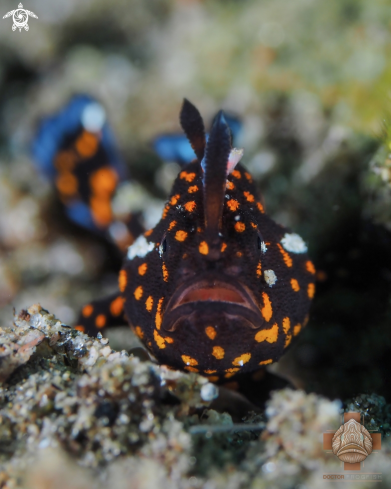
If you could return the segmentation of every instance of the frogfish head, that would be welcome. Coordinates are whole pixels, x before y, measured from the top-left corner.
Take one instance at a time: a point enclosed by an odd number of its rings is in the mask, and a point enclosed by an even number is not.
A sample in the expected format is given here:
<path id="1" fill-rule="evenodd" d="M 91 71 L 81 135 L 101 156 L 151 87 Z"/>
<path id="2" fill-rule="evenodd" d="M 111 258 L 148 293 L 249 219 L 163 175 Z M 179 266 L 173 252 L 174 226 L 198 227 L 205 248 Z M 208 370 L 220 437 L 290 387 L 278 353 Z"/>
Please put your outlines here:
<path id="1" fill-rule="evenodd" d="M 137 333 L 160 362 L 176 368 L 203 373 L 213 381 L 223 380 L 245 372 L 249 372 L 278 360 L 305 323 L 310 302 L 314 294 L 314 267 L 306 255 L 307 247 L 299 236 L 280 226 L 266 215 L 252 177 L 238 161 L 243 152 L 232 147 L 229 129 L 221 112 L 216 116 L 207 140 L 202 119 L 198 111 L 189 101 L 185 100 L 181 112 L 181 124 L 197 156 L 196 160 L 186 166 L 178 175 L 160 221 L 154 229 L 149 231 L 132 246 L 132 250 L 144 240 L 147 252 L 126 261 L 122 273 L 129 277 L 124 292 L 126 313 Z M 140 269 L 148 271 L 142 276 L 138 273 Z"/>

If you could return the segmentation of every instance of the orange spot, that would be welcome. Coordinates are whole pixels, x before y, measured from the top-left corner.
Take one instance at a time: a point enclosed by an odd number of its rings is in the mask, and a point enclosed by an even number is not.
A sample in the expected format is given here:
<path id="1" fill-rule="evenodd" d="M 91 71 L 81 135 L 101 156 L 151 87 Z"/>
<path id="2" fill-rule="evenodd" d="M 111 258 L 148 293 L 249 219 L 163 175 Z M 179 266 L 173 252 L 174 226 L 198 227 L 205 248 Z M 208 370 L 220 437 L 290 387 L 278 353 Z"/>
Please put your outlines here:
<path id="1" fill-rule="evenodd" d="M 283 326 L 284 333 L 287 334 L 290 329 L 290 321 L 289 317 L 284 317 L 286 318 L 283 318 L 282 326 Z"/>
<path id="2" fill-rule="evenodd" d="M 196 208 L 196 204 L 195 201 L 190 201 L 184 204 L 184 208 L 189 212 L 193 212 Z"/>
<path id="3" fill-rule="evenodd" d="M 140 300 L 141 296 L 142 298 L 143 292 L 143 288 L 142 286 L 138 286 L 135 290 L 134 292 L 134 296 L 136 300 Z"/>
<path id="4" fill-rule="evenodd" d="M 212 375 L 208 377 L 208 380 L 213 383 L 218 382 L 219 378 L 218 376 L 214 376 Z"/>
<path id="5" fill-rule="evenodd" d="M 237 258 L 238 257 L 242 257 L 243 255 L 243 253 L 239 251 L 237 252 L 236 253 Z"/>
<path id="6" fill-rule="evenodd" d="M 75 146 L 77 151 L 81 157 L 86 158 L 90 157 L 94 155 L 97 149 L 98 145 L 98 140 L 95 135 L 88 132 L 84 131 L 76 141 Z"/>
<path id="7" fill-rule="evenodd" d="M 110 311 L 113 316 L 119 316 L 123 311 L 123 307 L 125 299 L 123 297 L 119 296 L 111 302 L 110 307 Z"/>
<path id="8" fill-rule="evenodd" d="M 293 334 L 289 333 L 286 338 L 284 346 L 284 348 L 287 348 L 291 342 L 292 340 L 292 335 Z"/>
<path id="9" fill-rule="evenodd" d="M 306 315 L 303 322 L 303 327 L 304 327 L 308 324 L 309 320 L 309 315 Z"/>
<path id="10" fill-rule="evenodd" d="M 68 197 L 73 195 L 77 192 L 78 188 L 78 182 L 76 177 L 72 173 L 66 172 L 59 175 L 56 180 L 56 186 L 61 195 L 68 196 Z"/>
<path id="11" fill-rule="evenodd" d="M 118 283 L 119 285 L 119 290 L 122 292 L 124 292 L 127 284 L 127 274 L 125 270 L 121 270 L 119 273 Z"/>
<path id="12" fill-rule="evenodd" d="M 314 283 L 310 283 L 309 285 L 308 283 L 307 293 L 309 298 L 312 299 L 314 297 L 315 293 L 315 285 Z"/>
<path id="13" fill-rule="evenodd" d="M 157 310 L 155 318 L 155 324 L 157 329 L 159 330 L 161 326 L 162 322 L 162 316 L 161 312 L 162 306 L 164 299 L 164 297 L 163 297 L 161 298 L 160 298 L 158 303 Z"/>
<path id="14" fill-rule="evenodd" d="M 195 173 L 189 173 L 186 171 L 182 171 L 179 176 L 180 176 L 180 179 L 183 179 L 190 183 L 191 182 L 193 181 L 196 175 Z"/>
<path id="15" fill-rule="evenodd" d="M 237 232 L 243 232 L 245 229 L 245 224 L 239 221 L 237 222 L 236 222 L 234 227 Z"/>
<path id="16" fill-rule="evenodd" d="M 162 216 L 162 219 L 165 219 L 166 218 L 168 213 L 170 209 L 169 205 L 166 205 L 164 208 Z"/>
<path id="17" fill-rule="evenodd" d="M 185 366 L 184 369 L 190 372 L 198 373 L 199 371 L 198 369 L 191 366 Z"/>
<path id="18" fill-rule="evenodd" d="M 54 165 L 58 170 L 61 173 L 70 172 L 72 171 L 74 167 L 76 162 L 76 158 L 74 154 L 72 152 L 68 151 L 62 151 L 56 156 Z"/>
<path id="19" fill-rule="evenodd" d="M 235 373 L 239 371 L 241 369 L 237 368 L 229 368 L 231 369 L 227 369 L 226 372 L 227 372 L 224 376 L 225 378 L 229 378 L 235 375 Z"/>
<path id="20" fill-rule="evenodd" d="M 187 238 L 188 234 L 188 233 L 182 230 L 178 230 L 175 235 L 175 239 L 181 242 L 182 242 Z"/>
<path id="21" fill-rule="evenodd" d="M 205 328 L 205 332 L 209 339 L 214 340 L 215 336 L 216 338 L 217 333 L 214 327 L 210 326 L 209 326 Z"/>
<path id="22" fill-rule="evenodd" d="M 290 256 L 283 248 L 278 242 L 277 245 L 283 257 L 283 259 L 287 267 L 292 267 L 293 263 L 292 259 Z"/>
<path id="23" fill-rule="evenodd" d="M 260 343 L 261 342 L 266 341 L 269 343 L 274 343 L 277 341 L 278 337 L 278 324 L 276 323 L 269 329 L 265 329 L 258 332 L 255 336 L 255 340 Z"/>
<path id="24" fill-rule="evenodd" d="M 296 292 L 297 292 L 301 289 L 300 288 L 298 281 L 296 279 L 292 278 L 290 282 L 291 284 L 292 289 Z"/>
<path id="25" fill-rule="evenodd" d="M 144 233 L 144 236 L 148 237 L 153 233 L 153 229 L 154 228 L 150 229 Z"/>
<path id="26" fill-rule="evenodd" d="M 146 271 L 147 271 L 148 267 L 147 263 L 145 263 L 141 264 L 138 268 L 138 274 L 142 276 L 145 275 Z"/>
<path id="27" fill-rule="evenodd" d="M 144 334 L 140 326 L 136 326 L 135 328 L 135 332 L 137 336 L 141 339 L 145 338 L 144 337 Z"/>
<path id="28" fill-rule="evenodd" d="M 106 324 L 106 316 L 104 314 L 100 314 L 96 317 L 95 322 L 95 324 L 98 329 L 103 328 Z"/>
<path id="29" fill-rule="evenodd" d="M 251 226 L 255 229 L 257 229 L 257 227 L 258 227 L 255 223 L 251 222 Z"/>
<path id="30" fill-rule="evenodd" d="M 209 251 L 208 244 L 207 245 L 206 241 L 202 241 L 199 246 L 199 252 L 204 255 L 207 255 Z"/>
<path id="31" fill-rule="evenodd" d="M 90 200 L 90 206 L 92 214 L 93 219 L 96 224 L 101 227 L 107 226 L 112 220 L 112 211 L 111 207 L 110 198 L 108 197 L 92 196 Z"/>
<path id="32" fill-rule="evenodd" d="M 175 194 L 177 195 L 172 196 L 170 200 L 169 204 L 172 206 L 176 205 L 180 197 L 180 194 Z"/>
<path id="33" fill-rule="evenodd" d="M 274 362 L 273 361 L 272 359 L 267 359 L 269 360 L 266 360 L 259 362 L 259 365 L 266 365 Z"/>
<path id="34" fill-rule="evenodd" d="M 294 336 L 297 336 L 300 332 L 302 328 L 301 324 L 298 324 L 294 326 L 293 331 Z"/>
<path id="35" fill-rule="evenodd" d="M 87 304 L 89 305 L 84 306 L 82 310 L 82 315 L 85 317 L 90 317 L 93 312 L 94 309 L 92 305 L 91 304 Z"/>
<path id="36" fill-rule="evenodd" d="M 155 329 L 154 332 L 154 339 L 156 343 L 160 350 L 166 348 L 166 346 L 164 338 L 161 336 L 159 334 Z"/>
<path id="37" fill-rule="evenodd" d="M 312 262 L 308 260 L 305 265 L 306 267 L 306 269 L 309 273 L 314 274 L 315 274 L 316 271 L 314 266 Z"/>
<path id="38" fill-rule="evenodd" d="M 227 244 L 223 242 L 221 246 L 221 252 L 224 252 L 227 247 Z"/>
<path id="39" fill-rule="evenodd" d="M 164 338 L 166 342 L 170 344 L 174 343 L 174 339 L 173 339 L 170 337 L 166 337 Z"/>
<path id="40" fill-rule="evenodd" d="M 84 333 L 85 331 L 85 327 L 81 325 L 77 325 L 76 327 L 75 325 L 75 329 L 79 331 Z"/>
<path id="41" fill-rule="evenodd" d="M 188 190 L 189 193 L 194 193 L 198 191 L 199 190 L 198 186 L 194 185 L 195 186 L 190 186 Z"/>
<path id="42" fill-rule="evenodd" d="M 257 266 L 257 268 L 256 273 L 258 278 L 262 276 L 262 266 L 260 261 Z"/>
<path id="43" fill-rule="evenodd" d="M 261 312 L 263 316 L 267 322 L 270 321 L 270 320 L 272 316 L 272 305 L 269 297 L 264 291 L 262 294 L 264 305 L 262 309 L 261 308 Z"/>
<path id="44" fill-rule="evenodd" d="M 162 268 L 163 278 L 165 282 L 169 282 L 168 281 L 169 274 L 165 264 L 164 262 L 162 265 Z"/>
<path id="45" fill-rule="evenodd" d="M 225 352 L 223 348 L 219 346 L 214 346 L 212 352 L 212 354 L 216 359 L 220 360 L 224 358 Z"/>
<path id="46" fill-rule="evenodd" d="M 175 221 L 171 221 L 170 225 L 169 223 L 168 231 L 170 231 L 176 226 L 177 222 Z"/>
<path id="47" fill-rule="evenodd" d="M 151 312 L 151 311 L 153 307 L 153 297 L 151 296 L 149 296 L 146 301 L 145 303 L 147 311 L 150 312 Z"/>
<path id="48" fill-rule="evenodd" d="M 186 365 L 194 366 L 198 365 L 198 361 L 194 359 L 189 356 L 185 355 L 182 355 L 181 357 L 183 361 Z"/>
<path id="49" fill-rule="evenodd" d="M 117 184 L 118 179 L 118 175 L 112 168 L 108 167 L 104 167 L 92 173 L 89 179 L 94 195 L 107 198 L 111 196 L 115 189 Z"/>
<path id="50" fill-rule="evenodd" d="M 247 172 L 244 173 L 244 174 L 247 179 L 250 183 L 252 182 L 252 178 L 250 174 Z"/>
<path id="51" fill-rule="evenodd" d="M 202 232 L 202 228 L 201 227 L 197 227 L 197 232 L 200 233 Z"/>
<path id="52" fill-rule="evenodd" d="M 242 178 L 241 177 L 241 175 L 239 171 L 238 170 L 234 170 L 230 173 L 232 173 L 232 176 L 238 179 Z"/>
<path id="53" fill-rule="evenodd" d="M 216 373 L 216 370 L 206 370 L 203 372 L 209 375 Z"/>
<path id="54" fill-rule="evenodd" d="M 235 199 L 231 199 L 227 201 L 227 205 L 230 210 L 232 211 L 236 211 L 239 207 L 239 202 Z"/>
<path id="55" fill-rule="evenodd" d="M 234 183 L 228 180 L 227 179 L 226 188 L 229 190 L 233 190 L 235 187 Z"/>
<path id="56" fill-rule="evenodd" d="M 254 200 L 255 200 L 253 195 L 249 192 L 248 191 L 244 191 L 244 196 L 245 196 L 247 201 L 250 202 L 254 202 Z"/>
<path id="57" fill-rule="evenodd" d="M 264 208 L 262 204 L 258 202 L 257 205 L 258 210 L 262 213 L 266 212 L 264 210 Z"/>
<path id="58" fill-rule="evenodd" d="M 233 360 L 232 364 L 236 366 L 242 366 L 246 363 L 251 359 L 251 353 L 245 353 L 238 357 Z"/>

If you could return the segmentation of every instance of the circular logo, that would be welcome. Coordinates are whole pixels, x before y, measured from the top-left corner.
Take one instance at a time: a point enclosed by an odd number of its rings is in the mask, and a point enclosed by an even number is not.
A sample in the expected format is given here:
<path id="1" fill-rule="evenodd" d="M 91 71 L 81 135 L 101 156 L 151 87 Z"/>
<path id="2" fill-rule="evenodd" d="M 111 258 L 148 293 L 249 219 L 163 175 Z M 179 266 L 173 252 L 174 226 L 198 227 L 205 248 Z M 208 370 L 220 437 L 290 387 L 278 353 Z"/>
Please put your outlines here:
<path id="1" fill-rule="evenodd" d="M 22 28 L 26 28 L 28 21 L 28 15 L 26 11 L 26 10 L 18 8 L 14 11 L 13 16 L 13 20 L 15 28 L 16 29 L 17 28 L 21 29 Z"/>

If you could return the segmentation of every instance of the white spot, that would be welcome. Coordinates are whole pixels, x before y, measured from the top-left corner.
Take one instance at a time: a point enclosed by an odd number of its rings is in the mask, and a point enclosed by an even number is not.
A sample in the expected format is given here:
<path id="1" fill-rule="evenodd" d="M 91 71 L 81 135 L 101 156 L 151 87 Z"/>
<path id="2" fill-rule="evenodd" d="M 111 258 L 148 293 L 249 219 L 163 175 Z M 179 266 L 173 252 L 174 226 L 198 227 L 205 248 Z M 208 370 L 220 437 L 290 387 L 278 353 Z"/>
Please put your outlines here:
<path id="1" fill-rule="evenodd" d="M 267 249 L 266 245 L 264 241 L 262 241 L 261 244 L 261 251 L 264 253 L 266 253 Z"/>
<path id="2" fill-rule="evenodd" d="M 295 233 L 291 233 L 291 234 L 286 233 L 282 239 L 281 238 L 281 243 L 285 250 L 286 250 L 293 253 L 306 253 L 308 249 L 307 246 L 303 240 L 299 235 Z"/>
<path id="3" fill-rule="evenodd" d="M 137 238 L 137 240 L 130 246 L 129 246 L 127 254 L 127 258 L 130 260 L 136 257 L 143 257 L 148 253 L 154 249 L 155 245 L 153 242 L 148 243 L 147 239 L 142 235 Z"/>
<path id="4" fill-rule="evenodd" d="M 230 153 L 229 156 L 227 164 L 227 175 L 231 173 L 234 169 L 237 164 L 241 159 L 245 150 L 241 149 L 233 148 Z"/>
<path id="5" fill-rule="evenodd" d="M 231 197 L 227 194 L 225 194 L 225 198 L 228 199 Z"/>
<path id="6" fill-rule="evenodd" d="M 86 106 L 81 115 L 81 120 L 82 124 L 87 131 L 94 132 L 99 132 L 102 128 L 106 120 L 106 116 L 104 108 L 98 103 L 94 102 Z"/>
<path id="7" fill-rule="evenodd" d="M 239 366 L 243 366 L 243 360 L 240 360 L 239 362 Z"/>
<path id="8" fill-rule="evenodd" d="M 240 216 L 238 215 L 237 214 L 234 218 L 235 221 L 240 221 Z"/>
<path id="9" fill-rule="evenodd" d="M 264 278 L 267 284 L 271 287 L 276 283 L 277 279 L 275 272 L 273 270 L 269 269 L 264 271 Z"/>

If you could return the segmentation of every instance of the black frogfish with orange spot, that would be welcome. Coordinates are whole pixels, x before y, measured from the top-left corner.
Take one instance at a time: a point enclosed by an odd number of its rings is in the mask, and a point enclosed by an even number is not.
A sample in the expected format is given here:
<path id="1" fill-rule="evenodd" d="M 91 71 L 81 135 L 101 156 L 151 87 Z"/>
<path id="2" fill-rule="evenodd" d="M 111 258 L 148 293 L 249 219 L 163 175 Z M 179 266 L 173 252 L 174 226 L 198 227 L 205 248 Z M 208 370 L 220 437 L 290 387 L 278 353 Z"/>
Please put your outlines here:
<path id="1" fill-rule="evenodd" d="M 122 307 L 131 326 L 144 344 L 159 362 L 174 368 L 206 375 L 212 382 L 221 383 L 244 379 L 265 366 L 277 361 L 306 324 L 310 304 L 315 292 L 315 269 L 307 254 L 307 246 L 300 236 L 274 222 L 265 212 L 252 177 L 239 162 L 243 152 L 231 147 L 231 136 L 222 111 L 217 115 L 207 141 L 202 119 L 198 110 L 185 99 L 180 116 L 181 125 L 193 148 L 197 158 L 182 169 L 176 180 L 160 221 L 155 228 L 146 232 L 131 245 L 119 276 L 120 295 L 90 306 L 80 321 L 90 332 L 93 325 L 100 327 L 102 315 L 118 324 L 121 320 Z"/>
<path id="2" fill-rule="evenodd" d="M 55 114 L 41 119 L 32 147 L 33 160 L 40 173 L 53 183 L 59 200 L 69 220 L 75 224 L 115 244 L 119 249 L 125 249 L 134 241 L 133 236 L 139 234 L 143 230 L 136 216 L 130 213 L 120 218 L 113 213 L 112 200 L 119 184 L 128 179 L 127 169 L 120 155 L 103 107 L 97 100 L 87 95 L 78 94 L 72 97 L 66 105 Z"/>

